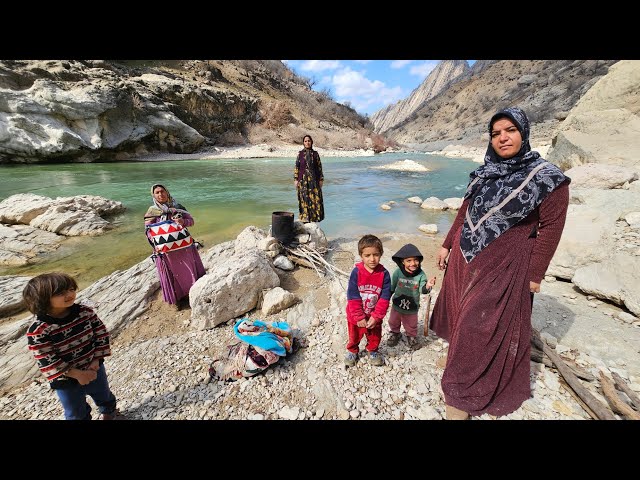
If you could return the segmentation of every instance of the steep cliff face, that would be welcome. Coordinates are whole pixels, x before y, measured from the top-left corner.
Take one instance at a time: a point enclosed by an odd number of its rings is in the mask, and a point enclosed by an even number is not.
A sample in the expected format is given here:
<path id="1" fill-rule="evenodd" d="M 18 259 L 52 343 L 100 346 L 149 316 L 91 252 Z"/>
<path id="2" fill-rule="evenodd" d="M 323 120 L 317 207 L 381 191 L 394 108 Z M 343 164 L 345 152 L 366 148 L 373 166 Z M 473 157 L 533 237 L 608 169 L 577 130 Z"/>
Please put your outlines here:
<path id="1" fill-rule="evenodd" d="M 253 130 L 258 129 L 264 140 L 294 141 L 306 131 L 340 131 L 355 138 L 358 131 L 368 133 L 366 119 L 349 107 L 337 104 L 325 95 L 312 91 L 305 79 L 299 78 L 280 61 L 49 61 L 0 61 L 0 163 L 75 162 L 123 160 L 148 153 L 191 153 L 207 146 L 248 143 Z"/>
<path id="2" fill-rule="evenodd" d="M 623 60 L 610 67 L 608 74 L 599 79 L 587 93 L 581 98 L 562 124 L 553 142 L 553 147 L 548 156 L 549 160 L 564 169 L 568 169 L 587 163 L 607 164 L 624 166 L 640 172 L 640 60 Z"/>
<path id="3" fill-rule="evenodd" d="M 422 84 L 413 91 L 410 96 L 373 114 L 371 118 L 374 127 L 374 131 L 378 133 L 383 133 L 397 125 L 408 117 L 426 101 L 434 97 L 461 75 L 469 72 L 470 68 L 466 60 L 445 60 L 438 63 L 436 67 L 427 77 Z"/>
<path id="4" fill-rule="evenodd" d="M 480 146 L 487 145 L 486 124 L 493 113 L 501 108 L 515 105 L 524 109 L 535 126 L 532 130 L 532 142 L 550 142 L 561 121 L 565 119 L 578 100 L 600 78 L 607 73 L 608 67 L 616 62 L 612 60 L 501 60 L 497 61 L 484 61 L 473 68 L 469 74 L 462 76 L 437 95 L 424 103 L 405 120 L 387 131 L 386 135 L 402 144 L 424 149 L 437 149 L 452 143 Z"/>

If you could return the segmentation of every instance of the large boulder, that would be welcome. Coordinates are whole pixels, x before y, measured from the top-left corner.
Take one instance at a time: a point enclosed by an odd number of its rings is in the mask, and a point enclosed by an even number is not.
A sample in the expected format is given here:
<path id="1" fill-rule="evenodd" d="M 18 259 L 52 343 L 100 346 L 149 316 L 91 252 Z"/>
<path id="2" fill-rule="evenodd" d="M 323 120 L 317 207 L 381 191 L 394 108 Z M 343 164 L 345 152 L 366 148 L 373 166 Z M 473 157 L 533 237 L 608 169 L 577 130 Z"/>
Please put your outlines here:
<path id="1" fill-rule="evenodd" d="M 30 279 L 32 277 L 18 276 L 11 275 L 9 276 L 0 276 L 0 318 L 7 316 L 25 309 L 25 305 L 22 296 L 22 292 L 26 284 Z"/>
<path id="2" fill-rule="evenodd" d="M 638 179 L 638 174 L 635 169 L 614 165 L 608 165 L 593 163 L 573 167 L 564 173 L 572 180 L 571 185 L 571 189 L 585 188 L 610 189 L 623 186 L 626 182 L 632 182 Z"/>
<path id="3" fill-rule="evenodd" d="M 0 223 L 0 265 L 13 266 L 20 266 L 34 263 L 44 255 L 53 251 L 58 248 L 64 237 L 48 232 L 43 231 L 26 225 L 5 225 Z"/>
<path id="4" fill-rule="evenodd" d="M 263 290 L 280 286 L 280 280 L 271 264 L 262 253 L 256 249 L 246 251 L 227 258 L 223 262 L 217 263 L 191 287 L 189 297 L 192 310 L 191 317 L 191 326 L 198 330 L 208 329 L 237 317 L 253 309 L 257 306 Z"/>
<path id="5" fill-rule="evenodd" d="M 591 264 L 577 269 L 573 277 L 572 282 L 586 293 L 611 301 L 619 305 L 623 305 L 637 316 L 640 316 L 640 257 L 617 253 L 604 262 Z"/>
<path id="6" fill-rule="evenodd" d="M 582 97 L 562 124 L 553 142 L 553 147 L 546 158 L 565 170 L 587 163 L 596 163 L 618 165 L 636 169 L 640 168 L 640 144 L 637 140 L 640 136 L 640 100 L 637 95 L 640 88 L 640 62 L 625 60 L 611 66 L 608 73 L 597 81 Z"/>

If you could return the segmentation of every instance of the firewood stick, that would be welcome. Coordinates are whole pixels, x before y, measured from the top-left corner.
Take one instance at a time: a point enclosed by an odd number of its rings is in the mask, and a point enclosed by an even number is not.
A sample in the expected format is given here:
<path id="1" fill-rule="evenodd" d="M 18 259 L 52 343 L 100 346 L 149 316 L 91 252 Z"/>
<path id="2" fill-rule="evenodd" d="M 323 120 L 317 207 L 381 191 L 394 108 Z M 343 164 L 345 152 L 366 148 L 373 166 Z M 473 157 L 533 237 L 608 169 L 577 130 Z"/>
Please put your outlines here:
<path id="1" fill-rule="evenodd" d="M 538 363 L 542 363 L 546 366 L 551 368 L 555 368 L 553 362 L 546 356 L 536 346 L 532 344 L 531 349 L 531 360 Z M 587 372 L 576 364 L 569 360 L 564 360 L 567 366 L 578 378 L 591 382 L 595 380 L 594 376 Z"/>
<path id="2" fill-rule="evenodd" d="M 349 277 L 350 275 L 324 260 L 318 252 L 311 249 L 307 249 L 308 253 L 314 258 L 316 259 L 323 264 L 327 266 L 330 270 L 335 271 L 345 276 Z"/>
<path id="3" fill-rule="evenodd" d="M 612 376 L 616 384 L 616 386 L 628 396 L 632 403 L 634 407 L 638 410 L 640 410 L 640 398 L 628 387 L 624 381 L 616 372 L 612 372 Z"/>
<path id="4" fill-rule="evenodd" d="M 600 382 L 604 395 L 610 403 L 613 410 L 618 413 L 632 420 L 640 420 L 640 414 L 634 410 L 628 405 L 620 399 L 612 381 L 607 378 L 605 374 L 601 371 L 600 374 Z"/>
<path id="5" fill-rule="evenodd" d="M 309 262 L 298 257 L 294 255 L 287 255 L 287 258 L 297 265 L 303 266 L 307 268 L 313 268 Z"/>
<path id="6" fill-rule="evenodd" d="M 582 407 L 589 415 L 592 418 L 596 420 L 599 418 L 597 416 L 588 406 L 575 392 L 566 382 L 562 376 L 559 380 L 559 383 L 565 387 L 568 392 Z"/>
<path id="7" fill-rule="evenodd" d="M 560 358 L 539 336 L 538 331 L 532 330 L 532 340 L 536 346 L 546 354 L 556 366 L 561 375 L 563 376 L 567 383 L 583 400 L 596 415 L 599 419 L 614 420 L 616 419 L 612 412 L 604 405 L 599 401 L 582 385 L 580 381 Z"/>

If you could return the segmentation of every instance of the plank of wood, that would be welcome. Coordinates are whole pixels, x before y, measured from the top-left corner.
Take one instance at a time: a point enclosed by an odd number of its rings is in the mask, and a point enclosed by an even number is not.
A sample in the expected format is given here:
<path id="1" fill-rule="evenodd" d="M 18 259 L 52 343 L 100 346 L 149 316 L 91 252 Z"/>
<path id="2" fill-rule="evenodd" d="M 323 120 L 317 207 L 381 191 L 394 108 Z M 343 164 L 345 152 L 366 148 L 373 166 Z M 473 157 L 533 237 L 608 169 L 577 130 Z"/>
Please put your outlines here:
<path id="1" fill-rule="evenodd" d="M 609 401 L 612 408 L 615 412 L 625 416 L 626 417 L 633 420 L 640 420 L 640 414 L 634 410 L 619 397 L 613 382 L 607 378 L 605 374 L 601 370 L 600 375 L 600 383 L 605 397 Z"/>
<path id="2" fill-rule="evenodd" d="M 640 398 L 636 395 L 634 391 L 629 388 L 624 381 L 616 372 L 612 372 L 612 376 L 616 384 L 616 386 L 628 396 L 636 410 L 640 410 Z"/>
<path id="3" fill-rule="evenodd" d="M 575 392 L 589 407 L 597 416 L 599 419 L 614 420 L 617 419 L 610 410 L 590 393 L 581 383 L 577 377 L 564 362 L 540 337 L 538 331 L 532 330 L 532 341 L 536 347 L 544 352 L 551 360 L 567 383 Z"/>

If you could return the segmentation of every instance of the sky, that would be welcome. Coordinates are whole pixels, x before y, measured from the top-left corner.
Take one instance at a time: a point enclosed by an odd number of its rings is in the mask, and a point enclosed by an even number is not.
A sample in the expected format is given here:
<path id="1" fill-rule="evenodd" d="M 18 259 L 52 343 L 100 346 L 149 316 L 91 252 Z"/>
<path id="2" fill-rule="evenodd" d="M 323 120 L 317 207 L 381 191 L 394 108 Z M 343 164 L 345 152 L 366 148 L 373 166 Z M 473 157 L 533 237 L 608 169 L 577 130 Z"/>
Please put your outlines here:
<path id="1" fill-rule="evenodd" d="M 413 90 L 418 87 L 436 66 L 440 60 L 283 60 L 283 62 L 297 74 L 316 80 L 313 90 L 320 91 L 326 88 L 330 91 L 334 100 L 340 103 L 347 103 L 358 112 L 370 116 L 377 111 L 386 106 L 408 97 Z M 469 65 L 473 64 L 474 60 L 468 60 Z"/>

